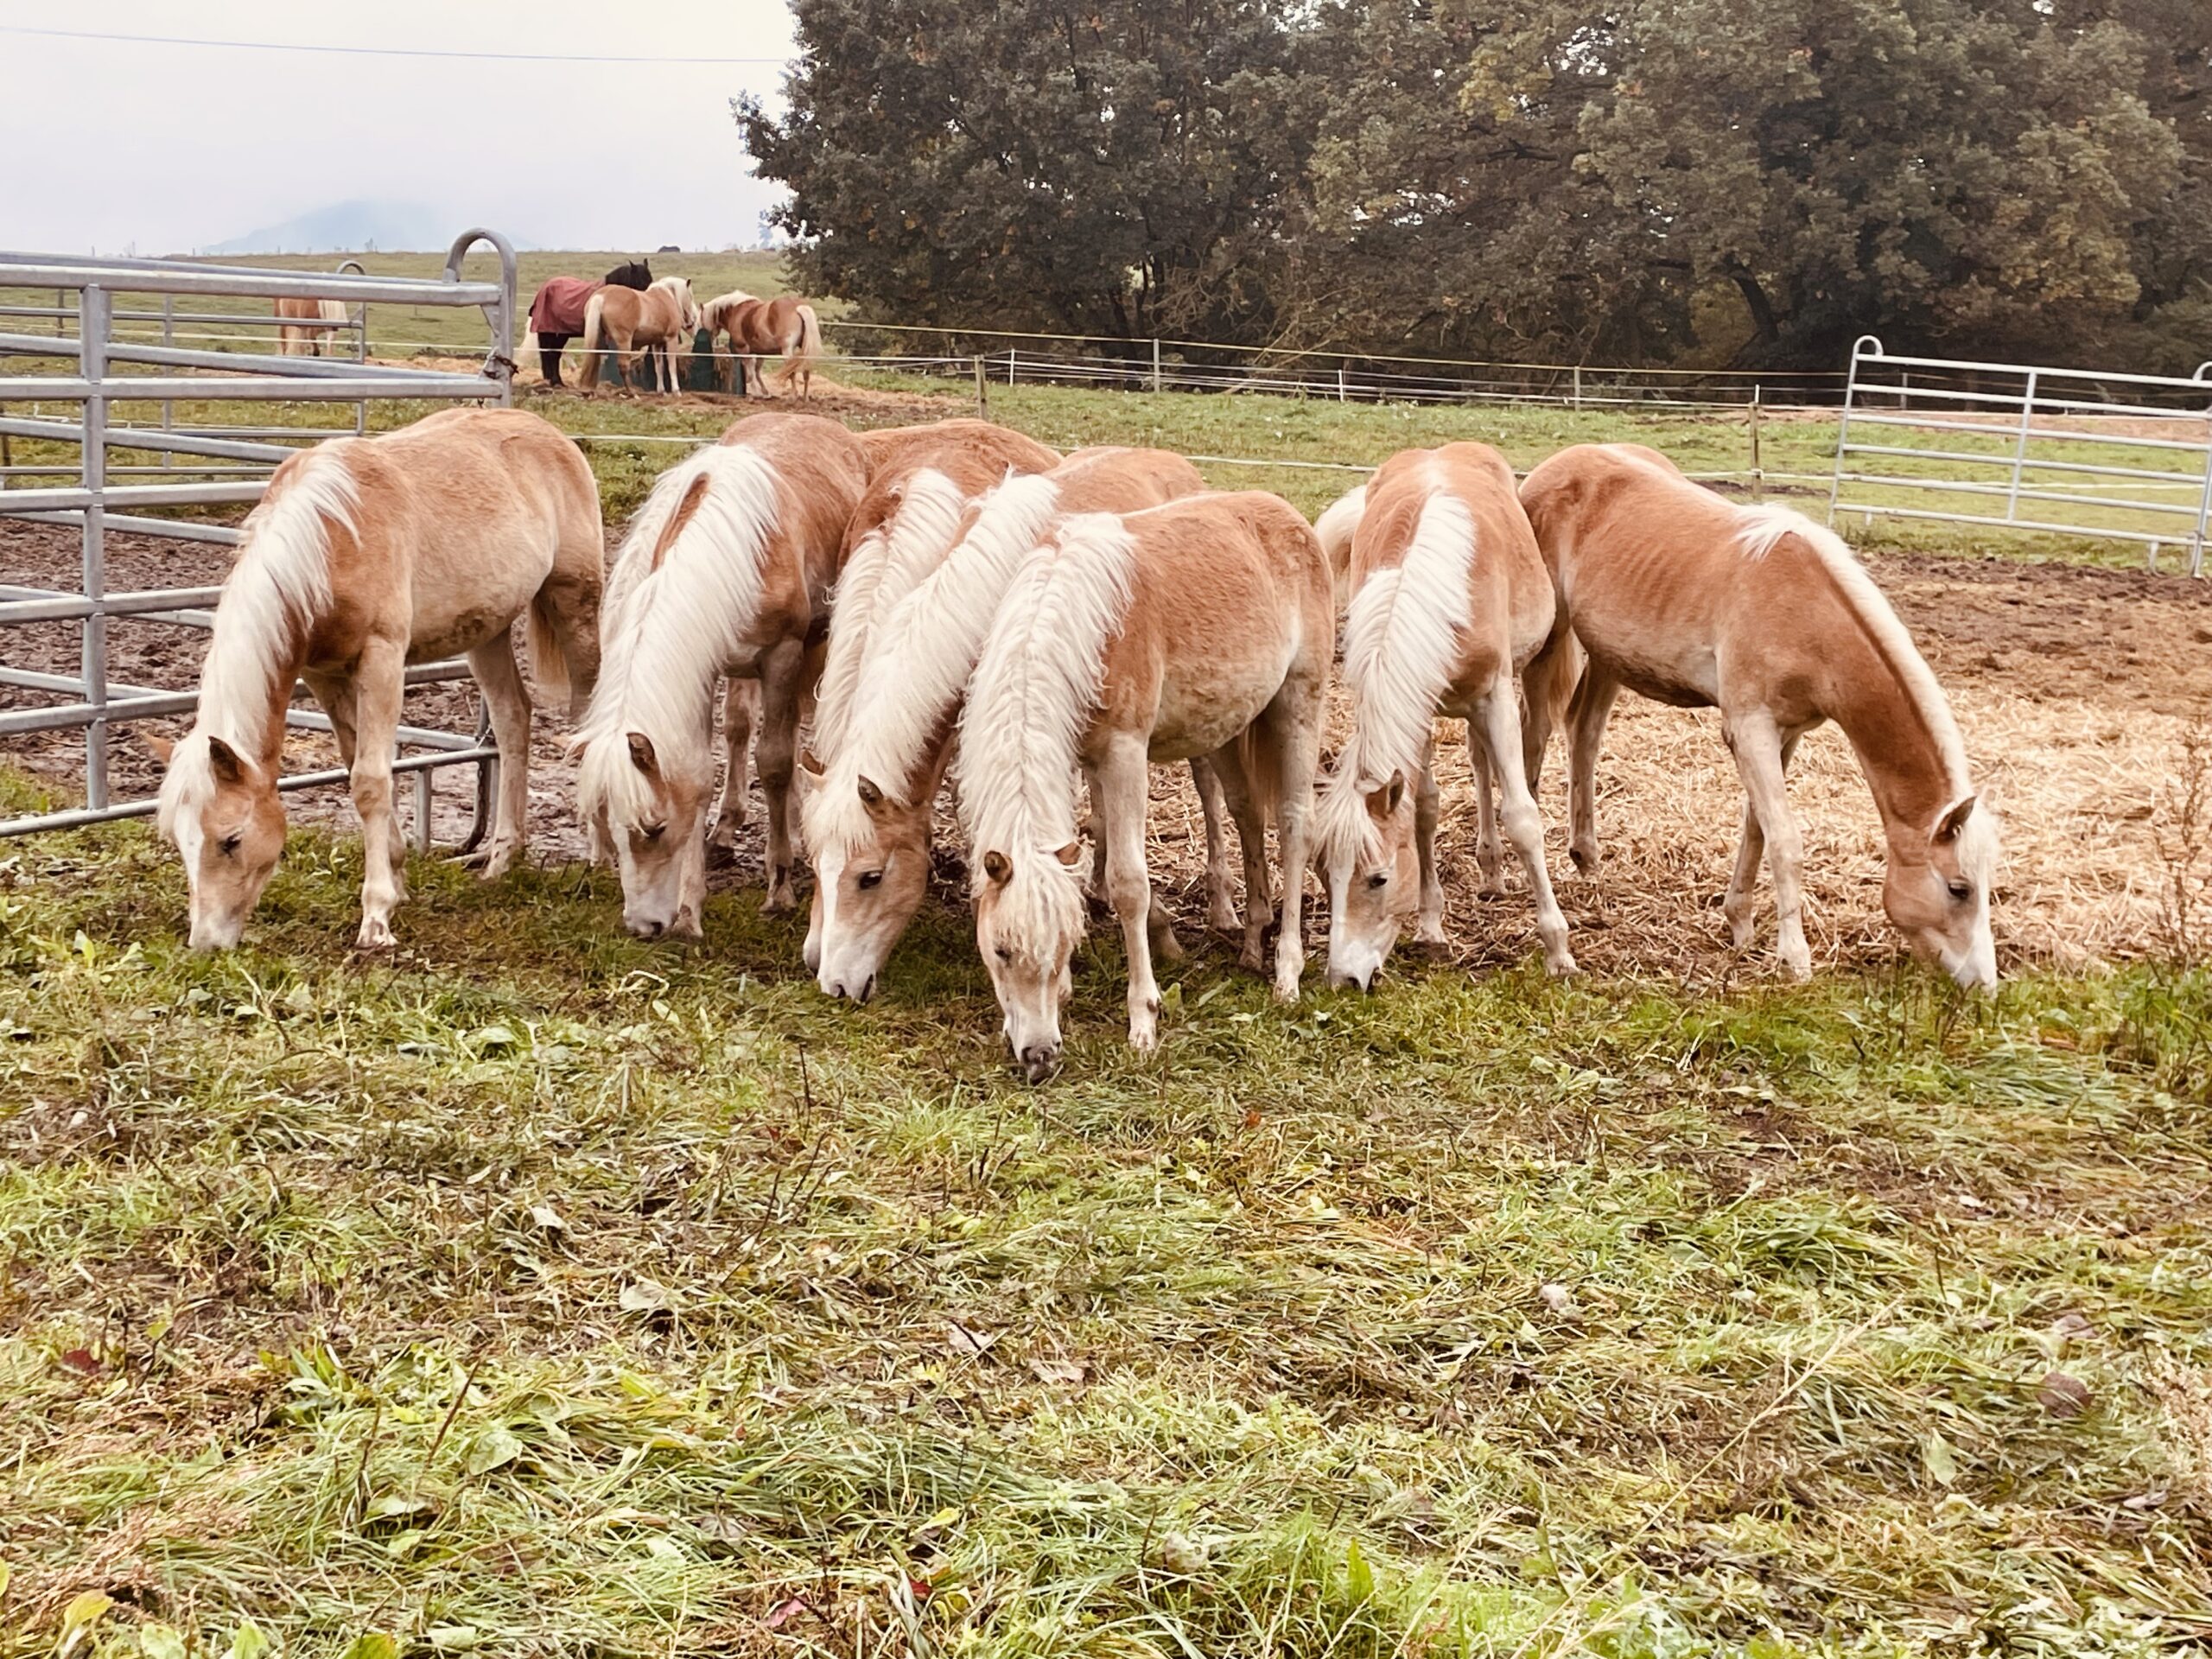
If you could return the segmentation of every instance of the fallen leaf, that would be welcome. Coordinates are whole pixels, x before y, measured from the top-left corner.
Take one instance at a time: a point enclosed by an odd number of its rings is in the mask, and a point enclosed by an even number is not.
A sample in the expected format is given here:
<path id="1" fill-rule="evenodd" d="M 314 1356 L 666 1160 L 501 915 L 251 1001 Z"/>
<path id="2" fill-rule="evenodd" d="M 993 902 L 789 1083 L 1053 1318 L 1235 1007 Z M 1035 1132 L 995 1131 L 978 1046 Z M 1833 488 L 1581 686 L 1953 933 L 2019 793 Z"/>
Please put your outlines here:
<path id="1" fill-rule="evenodd" d="M 531 1206 L 530 1215 L 534 1223 L 549 1232 L 563 1232 L 570 1230 L 569 1224 L 550 1204 L 541 1203 Z"/>
<path id="2" fill-rule="evenodd" d="M 111 1598 L 99 1592 L 86 1592 L 77 1596 L 68 1603 L 64 1611 L 60 1638 L 55 1651 L 56 1659 L 67 1659 L 77 1649 L 88 1642 L 92 1626 L 115 1605 Z"/>
<path id="3" fill-rule="evenodd" d="M 764 1622 L 769 1630 L 780 1630 L 793 1618 L 810 1610 L 808 1603 L 803 1598 L 790 1598 L 776 1605 L 766 1615 Z"/>
<path id="4" fill-rule="evenodd" d="M 672 1314 L 679 1310 L 679 1301 L 674 1292 L 652 1280 L 641 1278 L 625 1287 L 620 1294 L 619 1305 L 626 1311 L 652 1314 L 664 1313 Z"/>
<path id="5" fill-rule="evenodd" d="M 341 1659 L 398 1659 L 398 1650 L 395 1640 L 387 1634 L 371 1632 L 358 1636 L 344 1651 Z"/>
<path id="6" fill-rule="evenodd" d="M 1083 1361 L 1033 1358 L 1028 1363 L 1033 1372 L 1040 1381 L 1050 1383 L 1081 1383 L 1087 1375 L 1088 1365 Z"/>
<path id="7" fill-rule="evenodd" d="M 234 1634 L 227 1651 L 226 1659 L 263 1659 L 270 1648 L 268 1639 L 249 1618 L 241 1621 Z"/>
<path id="8" fill-rule="evenodd" d="M 2037 1399 L 2049 1415 L 2063 1420 L 2069 1420 L 2080 1415 L 2088 1409 L 2092 1399 L 2091 1391 L 2081 1380 L 2063 1371 L 2054 1370 L 2046 1375 L 2038 1389 Z"/>
<path id="9" fill-rule="evenodd" d="M 1548 1309 L 1555 1313 L 1564 1313 L 1569 1311 L 1573 1305 L 1573 1294 L 1565 1286 L 1554 1282 L 1548 1282 L 1540 1287 L 1539 1298 Z"/>
<path id="10" fill-rule="evenodd" d="M 1940 1432 L 1931 1430 L 1923 1443 L 1922 1452 L 1924 1467 L 1930 1478 L 1947 1488 L 1955 1482 L 1957 1473 L 1956 1456 Z"/>
<path id="11" fill-rule="evenodd" d="M 99 1361 L 87 1350 L 80 1347 L 67 1351 L 60 1356 L 60 1362 L 66 1369 L 86 1376 L 97 1374 L 101 1369 Z"/>
<path id="12" fill-rule="evenodd" d="M 187 1650 L 183 1637 L 175 1628 L 162 1622 L 153 1621 L 142 1625 L 137 1632 L 140 1647 L 146 1659 L 186 1659 Z"/>
<path id="13" fill-rule="evenodd" d="M 957 1321 L 948 1322 L 946 1329 L 947 1346 L 954 1354 L 970 1357 L 981 1356 L 988 1351 L 999 1338 L 999 1333 L 978 1332 Z"/>
<path id="14" fill-rule="evenodd" d="M 519 1439 L 504 1425 L 495 1425 L 480 1433 L 471 1445 L 465 1464 L 466 1471 L 472 1475 L 482 1474 L 507 1465 L 521 1455 L 524 1448 Z"/>

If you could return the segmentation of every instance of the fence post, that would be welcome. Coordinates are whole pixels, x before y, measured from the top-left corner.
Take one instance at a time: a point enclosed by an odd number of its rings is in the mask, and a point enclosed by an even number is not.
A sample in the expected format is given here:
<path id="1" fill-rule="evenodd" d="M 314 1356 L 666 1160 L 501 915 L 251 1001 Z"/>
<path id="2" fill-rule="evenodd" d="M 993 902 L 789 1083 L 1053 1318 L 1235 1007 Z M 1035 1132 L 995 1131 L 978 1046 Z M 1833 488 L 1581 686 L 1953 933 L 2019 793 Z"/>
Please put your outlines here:
<path id="1" fill-rule="evenodd" d="M 165 347 L 174 345 L 174 295 L 164 294 L 162 297 L 162 343 Z M 165 399 L 161 405 L 161 425 L 164 431 L 173 430 L 173 403 Z M 165 469 L 173 465 L 174 454 L 165 448 L 161 457 L 161 464 Z"/>
<path id="2" fill-rule="evenodd" d="M 1346 370 L 1341 363 L 1337 371 L 1338 388 L 1340 404 L 1348 402 L 1348 391 Z"/>
<path id="3" fill-rule="evenodd" d="M 90 499 L 83 512 L 81 569 L 83 594 L 95 607 L 84 620 L 80 662 L 86 699 L 94 716 L 86 725 L 86 807 L 98 811 L 109 806 L 108 726 L 104 712 L 108 700 L 105 617 L 99 607 L 104 596 L 105 441 L 109 406 L 100 387 L 107 374 L 106 353 L 112 300 L 106 288 L 95 283 L 81 289 L 79 311 L 80 373 L 90 387 L 83 405 L 80 480 Z"/>
<path id="4" fill-rule="evenodd" d="M 2191 531 L 2189 573 L 2193 577 L 2202 577 L 2204 573 L 2204 557 L 2208 531 L 2212 529 L 2212 439 L 2208 439 L 2206 455 L 2206 480 L 2198 513 Z"/>
<path id="5" fill-rule="evenodd" d="M 1755 501 L 1764 501 L 1761 446 L 1761 388 L 1755 383 L 1748 415 L 1752 491 Z"/>
<path id="6" fill-rule="evenodd" d="M 2016 447 L 2008 493 L 2006 521 L 2017 522 L 2019 493 L 2022 486 L 2027 442 L 2032 429 L 2034 407 L 2040 378 L 2035 369 L 2027 372 L 2023 396 L 2021 418 L 2016 435 Z"/>
<path id="7" fill-rule="evenodd" d="M 979 353 L 971 359 L 975 383 L 978 418 L 988 419 L 988 384 L 984 358 Z"/>
<path id="8" fill-rule="evenodd" d="M 1573 408 L 1579 412 L 1583 408 L 1582 372 L 1580 364 L 1573 365 L 1571 400 Z"/>
<path id="9" fill-rule="evenodd" d="M 1007 373 L 1007 385 L 1011 389 L 1015 384 L 1018 347 L 1009 347 Z"/>
<path id="10" fill-rule="evenodd" d="M 1162 378 L 1161 341 L 1157 336 L 1152 340 L 1152 390 L 1156 395 L 1163 390 Z"/>

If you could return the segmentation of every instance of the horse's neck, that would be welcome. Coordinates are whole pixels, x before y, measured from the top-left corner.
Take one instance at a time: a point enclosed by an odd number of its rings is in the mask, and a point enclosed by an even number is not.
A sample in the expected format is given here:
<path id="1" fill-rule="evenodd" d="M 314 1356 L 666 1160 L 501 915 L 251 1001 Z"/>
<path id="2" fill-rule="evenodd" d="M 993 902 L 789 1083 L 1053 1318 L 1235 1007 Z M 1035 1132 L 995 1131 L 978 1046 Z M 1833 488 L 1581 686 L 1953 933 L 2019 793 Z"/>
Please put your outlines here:
<path id="1" fill-rule="evenodd" d="M 1849 740 L 1890 837 L 1923 837 L 1961 788 L 1954 761 L 1939 736 L 1936 721 L 1889 653 L 1863 636 L 1854 649 L 1840 653 L 1832 664 L 1834 705 L 1826 711 Z"/>
<path id="2" fill-rule="evenodd" d="M 290 694 L 306 662 L 314 619 L 287 602 L 267 564 L 257 560 L 240 565 L 218 611 L 201 679 L 196 724 L 271 766 L 280 756 Z"/>

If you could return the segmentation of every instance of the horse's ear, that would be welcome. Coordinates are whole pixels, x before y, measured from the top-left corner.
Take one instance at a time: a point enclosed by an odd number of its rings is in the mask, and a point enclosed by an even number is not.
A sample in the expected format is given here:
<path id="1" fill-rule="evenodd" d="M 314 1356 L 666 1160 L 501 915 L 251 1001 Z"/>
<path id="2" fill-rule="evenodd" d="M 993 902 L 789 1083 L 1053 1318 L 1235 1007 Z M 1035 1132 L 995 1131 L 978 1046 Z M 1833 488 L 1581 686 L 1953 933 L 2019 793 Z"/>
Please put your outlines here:
<path id="1" fill-rule="evenodd" d="M 626 734 L 627 748 L 632 763 L 642 773 L 656 779 L 658 774 L 657 754 L 651 739 L 641 732 L 632 731 Z"/>
<path id="2" fill-rule="evenodd" d="M 995 885 L 1004 886 L 1010 878 L 1012 871 L 1010 861 L 1004 853 L 995 850 L 986 852 L 983 861 L 983 868 L 989 880 Z"/>
<path id="3" fill-rule="evenodd" d="M 1387 784 L 1366 795 L 1366 804 L 1370 814 L 1377 822 L 1386 820 L 1398 810 L 1405 793 L 1406 779 L 1402 770 L 1395 771 Z"/>
<path id="4" fill-rule="evenodd" d="M 1970 794 L 1948 809 L 1939 822 L 1934 833 L 1934 840 L 1941 844 L 1954 842 L 1960 836 L 1979 798 L 1975 795 Z"/>
<path id="5" fill-rule="evenodd" d="M 799 766 L 811 779 L 818 780 L 823 777 L 826 770 L 822 761 L 810 750 L 802 749 L 798 758 Z"/>
<path id="6" fill-rule="evenodd" d="M 175 747 L 175 741 L 151 733 L 141 734 L 141 741 L 159 763 L 166 767 L 171 763 Z"/>
<path id="7" fill-rule="evenodd" d="M 210 762 L 213 772 L 219 783 L 235 786 L 244 782 L 245 778 L 245 764 L 235 751 L 224 739 L 212 735 L 208 741 Z"/>
<path id="8" fill-rule="evenodd" d="M 880 816 L 887 804 L 884 791 L 871 779 L 862 775 L 857 781 L 857 792 L 863 807 L 874 817 Z"/>
<path id="9" fill-rule="evenodd" d="M 1080 840 L 1075 840 L 1069 842 L 1058 850 L 1055 855 L 1063 866 L 1071 868 L 1079 862 L 1083 855 Z"/>

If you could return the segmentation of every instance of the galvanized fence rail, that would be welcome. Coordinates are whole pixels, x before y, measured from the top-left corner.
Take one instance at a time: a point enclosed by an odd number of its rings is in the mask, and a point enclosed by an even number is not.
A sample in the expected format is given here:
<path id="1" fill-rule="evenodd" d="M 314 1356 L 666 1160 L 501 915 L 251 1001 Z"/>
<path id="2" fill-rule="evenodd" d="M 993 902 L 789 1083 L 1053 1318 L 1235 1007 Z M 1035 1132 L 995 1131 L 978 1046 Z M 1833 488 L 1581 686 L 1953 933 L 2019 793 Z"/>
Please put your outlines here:
<path id="1" fill-rule="evenodd" d="M 112 798 L 109 749 L 111 729 L 124 721 L 188 715 L 197 705 L 196 690 L 121 683 L 110 676 L 108 622 L 118 618 L 207 631 L 219 587 L 108 592 L 105 539 L 111 530 L 192 542 L 236 544 L 236 528 L 155 513 L 181 508 L 245 505 L 260 499 L 269 474 L 303 441 L 333 435 L 333 428 L 245 423 L 177 426 L 177 403 L 354 404 L 353 430 L 365 430 L 369 402 L 393 398 L 509 403 L 516 291 L 515 252 L 503 236 L 476 228 L 454 240 L 442 278 L 373 277 L 354 271 L 307 273 L 168 260 L 92 258 L 0 251 L 0 290 L 55 291 L 55 307 L 0 306 L 0 316 L 51 321 L 53 333 L 0 332 L 0 355 L 61 360 L 59 372 L 0 376 L 0 437 L 73 446 L 76 461 L 67 468 L 34 461 L 0 471 L 0 517 L 80 529 L 80 585 L 73 591 L 0 581 L 0 626 L 75 621 L 82 628 L 79 673 L 72 677 L 0 661 L 0 685 L 63 699 L 43 706 L 0 710 L 0 736 L 81 729 L 85 742 L 82 807 L 0 821 L 0 837 L 152 814 L 156 800 Z M 178 298 L 334 298 L 348 304 L 353 358 L 286 356 L 257 350 L 203 350 L 172 344 L 178 321 L 260 321 L 227 313 L 177 312 Z M 481 373 L 467 375 L 364 362 L 365 308 L 373 302 L 480 309 L 490 340 Z M 416 836 L 428 845 L 433 771 L 454 765 L 475 767 L 477 815 L 471 842 L 482 832 L 494 758 L 480 716 L 473 733 L 403 725 L 396 770 L 415 774 Z M 461 263 L 478 243 L 488 244 L 500 262 L 497 281 L 463 280 Z M 410 669 L 410 686 L 466 677 L 467 664 L 456 659 Z M 118 318 L 163 321 L 163 344 L 118 336 Z M 343 772 L 321 771 L 284 777 L 278 787 L 296 790 L 344 782 Z M 288 727 L 327 732 L 331 723 L 319 709 L 291 708 Z M 158 456 L 160 466 L 111 466 L 111 449 Z M 73 478 L 65 486 L 15 487 L 24 474 Z M 118 308 L 119 296 L 158 298 L 159 310 Z M 178 456 L 225 463 L 211 469 L 171 468 Z M 155 373 L 117 373 L 115 364 L 144 365 Z M 7 413 L 8 404 L 35 404 L 30 416 Z M 156 420 L 126 418 L 152 405 Z"/>
<path id="2" fill-rule="evenodd" d="M 2183 550 L 2190 575 L 2202 575 L 2212 526 L 2212 362 L 2189 378 L 1889 354 L 1872 335 L 1856 341 L 1848 372 L 1831 493 L 1829 523 L 1849 514 L 1936 521 L 2142 545 L 2152 570 L 2165 547 Z"/>

